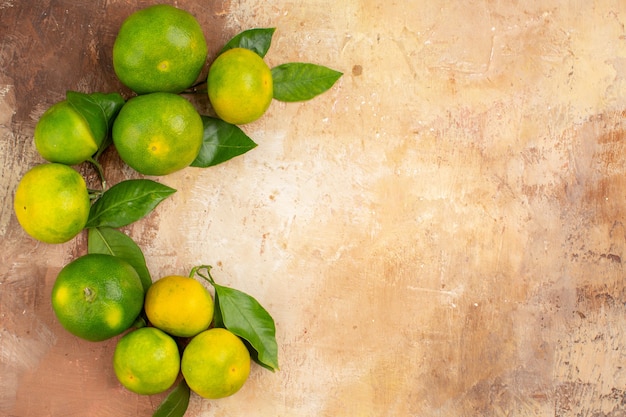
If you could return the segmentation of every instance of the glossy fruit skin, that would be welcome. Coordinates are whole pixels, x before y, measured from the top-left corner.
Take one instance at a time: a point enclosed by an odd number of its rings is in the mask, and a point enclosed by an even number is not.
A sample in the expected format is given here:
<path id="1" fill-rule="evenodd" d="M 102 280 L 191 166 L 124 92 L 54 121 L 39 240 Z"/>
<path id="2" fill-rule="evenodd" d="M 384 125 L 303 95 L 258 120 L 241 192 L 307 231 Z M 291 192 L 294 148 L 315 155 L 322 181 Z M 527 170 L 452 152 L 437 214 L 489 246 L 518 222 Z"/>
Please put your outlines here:
<path id="1" fill-rule="evenodd" d="M 57 244 L 69 241 L 82 231 L 88 219 L 90 207 L 90 201 L 86 184 L 82 176 L 70 166 L 57 163 L 44 163 L 34 167 L 24 174 L 17 186 L 14 199 L 14 210 L 18 221 L 24 230 L 32 237 L 42 242 Z"/>
<path id="2" fill-rule="evenodd" d="M 136 11 L 127 18 L 121 26 L 113 46 L 113 59 L 114 71 L 123 84 L 139 94 L 155 92 L 164 92 L 179 93 L 192 85 L 197 79 L 206 61 L 208 48 L 202 29 L 195 17 L 186 11 L 164 4 L 159 4 Z"/>
<path id="3" fill-rule="evenodd" d="M 145 306 L 146 315 L 151 324 L 174 336 L 185 337 L 192 337 L 205 330 L 209 327 L 213 319 L 214 307 L 213 298 L 206 288 L 198 281 L 193 278 L 173 275 L 161 278 L 152 284 L 146 293 Z"/>
<path id="4" fill-rule="evenodd" d="M 67 101 L 63 100 L 49 107 L 40 118 L 35 128 L 34 139 L 36 147 L 41 156 L 48 161 L 71 165 L 79 164 L 90 159 L 97 151 L 100 144 L 92 132 L 86 119 Z"/>
<path id="5" fill-rule="evenodd" d="M 231 124 L 244 124 L 252 122 L 260 118 L 268 109 L 273 98 L 273 81 L 271 71 L 261 56 L 251 50 L 244 48 L 232 48 L 219 55 L 211 65 L 207 80 L 209 98 L 212 106 L 219 118 Z"/>
<path id="6" fill-rule="evenodd" d="M 239 391 L 246 381 L 250 372 L 250 355 L 244 343 L 234 333 L 222 328 L 212 328 L 201 333 L 194 337 L 184 349 L 181 362 L 181 370 L 189 387 L 200 396 L 211 399 L 223 398 L 234 394 Z"/>
<path id="7" fill-rule="evenodd" d="M 138 274 L 132 266 L 120 258 L 104 254 L 88 254 L 79 257 L 67 264 L 58 274 L 51 293 L 52 306 L 58 320 L 67 331 L 80 338 L 91 341 L 102 341 L 122 333 L 131 327 L 142 310 L 144 297 L 144 290 Z"/>
<path id="8" fill-rule="evenodd" d="M 180 356 L 178 346 L 173 338 L 157 328 L 151 327 L 143 327 L 126 334 L 117 342 L 113 358 L 114 371 L 118 380 L 127 389 L 140 395 L 154 395 L 165 391 L 173 385 L 179 375 L 180 365 Z"/>
<path id="9" fill-rule="evenodd" d="M 115 119 L 112 130 L 113 142 L 122 160 L 133 169 L 142 174 L 157 176 L 167 175 L 189 166 L 197 157 L 203 142 L 203 133 L 204 129 L 202 119 L 193 105 L 186 99 L 176 94 L 159 92 L 134 97 L 126 102 Z"/>

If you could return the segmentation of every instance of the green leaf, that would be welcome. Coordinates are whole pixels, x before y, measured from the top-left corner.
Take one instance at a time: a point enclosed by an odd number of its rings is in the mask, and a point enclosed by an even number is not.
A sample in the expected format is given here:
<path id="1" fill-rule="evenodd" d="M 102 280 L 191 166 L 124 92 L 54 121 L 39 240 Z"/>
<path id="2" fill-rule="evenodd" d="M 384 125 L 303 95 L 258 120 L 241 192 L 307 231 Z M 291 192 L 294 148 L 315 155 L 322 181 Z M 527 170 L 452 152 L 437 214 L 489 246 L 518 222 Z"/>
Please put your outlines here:
<path id="1" fill-rule="evenodd" d="M 293 62 L 280 65 L 271 69 L 273 79 L 274 99 L 280 101 L 289 102 L 306 101 L 330 89 L 343 74 L 342 73 L 320 65 L 305 63 L 299 63 Z"/>
<path id="2" fill-rule="evenodd" d="M 88 253 L 94 253 L 109 254 L 120 258 L 126 261 L 134 267 L 141 279 L 144 290 L 145 292 L 152 283 L 152 279 L 146 264 L 145 258 L 141 249 L 131 238 L 122 232 L 112 228 L 106 227 L 95 227 L 88 230 Z"/>
<path id="3" fill-rule="evenodd" d="M 219 298 L 217 291 L 214 298 L 214 305 L 213 324 L 214 327 L 225 328 L 227 327 L 224 324 L 223 318 L 222 316 Z M 215 283 L 210 281 L 212 285 Z"/>
<path id="4" fill-rule="evenodd" d="M 183 378 L 179 383 L 168 395 L 163 401 L 153 415 L 153 417 L 183 417 L 188 407 L 190 396 L 190 389 L 185 380 Z"/>
<path id="5" fill-rule="evenodd" d="M 217 165 L 239 155 L 244 154 L 258 145 L 242 131 L 238 126 L 231 124 L 219 119 L 206 116 L 202 116 L 204 127 L 203 140 L 203 144 L 198 155 L 191 165 L 195 167 L 207 167 Z"/>
<path id="6" fill-rule="evenodd" d="M 120 182 L 104 192 L 100 198 L 92 205 L 87 223 L 85 228 L 102 227 L 109 227 L 116 228 L 125 226 L 134 222 L 142 218 L 151 212 L 155 207 L 176 190 L 160 183 L 147 179 L 132 179 Z"/>
<path id="7" fill-rule="evenodd" d="M 106 140 L 114 119 L 125 102 L 121 95 L 117 93 L 103 94 L 105 93 L 95 93 L 87 94 L 74 91 L 66 91 L 66 98 L 70 105 L 86 119 L 95 138 L 98 144 L 99 151 L 111 143 Z"/>
<path id="8" fill-rule="evenodd" d="M 270 48 L 272 37 L 275 31 L 275 28 L 257 28 L 246 30 L 240 33 L 227 42 L 220 52 L 220 54 L 230 49 L 240 47 L 249 49 L 255 52 L 262 57 L 264 57 Z"/>
<path id="9" fill-rule="evenodd" d="M 275 334 L 275 327 L 274 320 L 255 298 L 239 290 L 219 285 L 212 281 L 211 282 L 215 290 L 216 309 L 220 309 L 217 317 L 223 327 L 245 340 L 253 350 L 252 357 L 257 363 L 270 370 L 274 371 L 278 369 L 278 352 Z"/>

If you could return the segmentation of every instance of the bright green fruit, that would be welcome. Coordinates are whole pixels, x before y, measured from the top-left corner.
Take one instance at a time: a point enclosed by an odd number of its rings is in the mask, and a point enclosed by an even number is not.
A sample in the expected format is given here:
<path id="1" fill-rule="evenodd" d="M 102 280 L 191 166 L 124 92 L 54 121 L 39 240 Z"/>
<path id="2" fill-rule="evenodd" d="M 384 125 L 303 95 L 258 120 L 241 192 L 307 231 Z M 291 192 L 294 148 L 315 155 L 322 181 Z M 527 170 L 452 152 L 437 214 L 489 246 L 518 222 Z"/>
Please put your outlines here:
<path id="1" fill-rule="evenodd" d="M 52 306 L 57 318 L 64 328 L 75 336 L 91 341 L 102 341 L 122 333 L 131 327 L 142 310 L 144 297 L 144 292 L 141 280 L 135 269 L 128 263 L 120 258 L 110 255 L 93 253 L 81 256 L 68 264 L 59 272 L 54 284 L 51 296 Z"/>
<path id="2" fill-rule="evenodd" d="M 126 334 L 118 342 L 114 353 L 113 364 L 116 376 L 122 385 L 131 391 L 139 394 L 148 395 L 157 394 L 165 391 L 173 385 L 178 376 L 180 367 L 180 356 L 177 344 L 171 336 L 154 327 L 143 327 Z"/>
<path id="3" fill-rule="evenodd" d="M 161 176 L 169 174 L 189 166 L 196 158 L 202 146 L 204 127 L 201 117 L 193 105 L 186 99 L 176 94 L 159 92 L 134 97 L 127 101 L 117 116 L 113 125 L 112 133 L 114 145 L 123 161 L 138 172 L 147 175 Z"/>
<path id="4" fill-rule="evenodd" d="M 113 61 L 115 73 L 122 82 L 138 94 L 157 92 L 179 93 L 192 85 L 197 79 L 206 61 L 208 48 L 202 29 L 194 16 L 185 11 L 166 4 L 159 4 L 134 12 L 124 21 L 116 38 L 113 49 Z"/>

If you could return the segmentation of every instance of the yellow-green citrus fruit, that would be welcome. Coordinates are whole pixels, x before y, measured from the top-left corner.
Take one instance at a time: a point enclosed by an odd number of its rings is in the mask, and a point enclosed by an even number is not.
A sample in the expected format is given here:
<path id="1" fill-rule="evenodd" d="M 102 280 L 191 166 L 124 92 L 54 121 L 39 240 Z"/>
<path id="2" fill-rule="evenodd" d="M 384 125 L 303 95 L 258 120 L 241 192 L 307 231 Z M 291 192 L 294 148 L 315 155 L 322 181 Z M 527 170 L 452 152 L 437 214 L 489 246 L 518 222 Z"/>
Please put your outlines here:
<path id="1" fill-rule="evenodd" d="M 96 153 L 100 144 L 93 134 L 86 119 L 77 111 L 73 107 L 68 101 L 64 100 L 57 103 L 48 108 L 40 118 L 35 128 L 34 139 L 37 150 L 43 158 L 49 161 L 70 165 L 74 165 L 84 162 Z"/>
<path id="2" fill-rule="evenodd" d="M 65 266 L 59 273 L 54 284 L 51 296 L 52 306 L 56 316 L 63 327 L 75 336 L 91 341 L 102 341 L 122 333 L 132 326 L 142 309 L 144 298 L 144 290 L 140 279 L 134 268 L 125 261 L 115 256 L 103 254 L 88 254 L 77 258 Z"/>
<path id="3" fill-rule="evenodd" d="M 113 48 L 113 60 L 114 70 L 120 81 L 139 95 L 156 91 L 178 93 L 191 86 L 197 80 L 206 61 L 207 53 L 207 45 L 202 29 L 195 17 L 186 11 L 164 4 L 158 4 L 134 12 L 123 22 L 115 40 Z"/>
<path id="4" fill-rule="evenodd" d="M 216 114 L 223 120 L 232 124 L 245 124 L 256 120 L 262 116 L 270 106 L 273 96 L 273 81 L 271 71 L 261 56 L 251 50 L 244 48 L 232 48 L 219 55 L 211 65 L 207 79 L 209 99 Z"/>
<path id="5" fill-rule="evenodd" d="M 192 337 L 205 330 L 209 327 L 212 321 L 214 310 L 214 304 L 211 294 L 201 283 L 193 278 L 173 275 L 161 278 L 152 284 L 146 293 L 145 306 L 145 311 L 148 319 L 152 325 L 172 335 L 182 337 Z"/>
<path id="6" fill-rule="evenodd" d="M 180 368 L 180 356 L 177 344 L 171 336 L 154 327 L 143 327 L 126 334 L 119 340 L 114 351 L 113 364 L 115 374 L 120 383 L 129 390 L 138 394 L 147 395 L 157 394 L 165 391 L 171 387 L 177 379 Z"/>
<path id="7" fill-rule="evenodd" d="M 189 387 L 200 396 L 211 399 L 223 398 L 234 394 L 243 386 L 249 376 L 251 360 L 249 352 L 241 339 L 228 330 L 221 328 L 212 328 L 201 333 L 194 337 L 184 349 L 181 362 L 181 371 Z"/>
<path id="8" fill-rule="evenodd" d="M 34 167 L 24 174 L 16 189 L 14 199 L 14 209 L 18 221 L 22 227 L 31 237 L 46 243 L 64 243 L 76 236 L 85 226 L 89 216 L 90 202 L 88 191 L 83 177 L 71 167 L 63 164 L 55 163 L 44 163 Z"/>
<path id="9" fill-rule="evenodd" d="M 169 174 L 189 166 L 197 156 L 203 143 L 203 123 L 201 117 L 193 105 L 186 99 L 178 95 L 170 93 L 152 93 L 134 97 L 126 102 L 115 119 L 112 131 L 113 142 L 120 156 L 124 162 L 141 174 L 158 176 Z"/>

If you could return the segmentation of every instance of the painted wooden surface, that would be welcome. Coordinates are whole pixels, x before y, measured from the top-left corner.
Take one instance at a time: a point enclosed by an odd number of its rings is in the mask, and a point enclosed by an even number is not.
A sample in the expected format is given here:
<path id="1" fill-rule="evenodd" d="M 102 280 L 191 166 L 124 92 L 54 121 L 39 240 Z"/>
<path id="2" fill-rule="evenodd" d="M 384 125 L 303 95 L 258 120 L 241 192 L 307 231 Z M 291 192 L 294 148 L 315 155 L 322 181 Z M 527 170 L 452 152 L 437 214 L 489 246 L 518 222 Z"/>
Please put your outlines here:
<path id="1" fill-rule="evenodd" d="M 244 127 L 259 146 L 244 156 L 208 170 L 190 169 L 158 179 L 179 190 L 150 216 L 126 229 L 143 249 L 153 276 L 188 272 L 194 265 L 212 263 L 216 280 L 254 295 L 276 318 L 281 370 L 275 374 L 254 366 L 248 384 L 235 396 L 215 402 L 192 397 L 188 416 L 623 416 L 626 411 L 626 294 L 623 275 L 626 256 L 626 4 L 622 1 L 378 1 L 374 0 L 182 1 L 170 2 L 197 15 L 209 41 L 210 59 L 232 35 L 251 27 L 277 27 L 267 61 L 272 66 L 292 61 L 314 62 L 345 72 L 332 90 L 308 103 L 273 103 L 264 119 Z M 127 392 L 118 384 L 110 366 L 115 340 L 99 343 L 84 342 L 66 334 L 53 316 L 48 295 L 55 277 L 64 264 L 86 251 L 85 235 L 63 245 L 41 245 L 23 234 L 12 211 L 12 193 L 21 175 L 40 160 L 31 139 L 37 118 L 68 90 L 128 93 L 114 77 L 110 53 L 118 26 L 127 14 L 153 2 L 143 1 L 0 1 L 0 357 L 0 416 L 150 416 L 163 396 L 143 397 Z M 111 183 L 138 175 L 121 164 L 113 148 L 103 158 Z M 93 181 L 94 173 L 81 165 L 80 172 Z"/>

